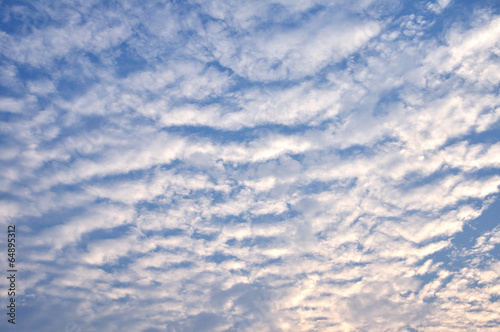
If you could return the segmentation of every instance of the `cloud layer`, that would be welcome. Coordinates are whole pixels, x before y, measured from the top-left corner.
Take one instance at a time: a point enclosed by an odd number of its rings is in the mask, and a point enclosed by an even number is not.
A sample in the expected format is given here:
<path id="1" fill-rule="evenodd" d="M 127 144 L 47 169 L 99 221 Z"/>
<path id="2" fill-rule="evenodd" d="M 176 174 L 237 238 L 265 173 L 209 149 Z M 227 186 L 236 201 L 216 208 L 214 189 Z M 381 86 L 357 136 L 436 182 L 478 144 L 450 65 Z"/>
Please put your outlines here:
<path id="1" fill-rule="evenodd" d="M 500 17 L 495 3 L 473 4 L 444 0 L 408 4 L 397 1 L 253 1 L 244 4 L 230 0 L 171 2 L 110 1 L 2 3 L 0 98 L 2 224 L 18 224 L 21 286 L 19 324 L 23 330 L 56 331 L 288 331 L 497 330 L 500 324 L 498 247 L 500 232 L 495 212 L 500 184 L 500 65 Z"/>

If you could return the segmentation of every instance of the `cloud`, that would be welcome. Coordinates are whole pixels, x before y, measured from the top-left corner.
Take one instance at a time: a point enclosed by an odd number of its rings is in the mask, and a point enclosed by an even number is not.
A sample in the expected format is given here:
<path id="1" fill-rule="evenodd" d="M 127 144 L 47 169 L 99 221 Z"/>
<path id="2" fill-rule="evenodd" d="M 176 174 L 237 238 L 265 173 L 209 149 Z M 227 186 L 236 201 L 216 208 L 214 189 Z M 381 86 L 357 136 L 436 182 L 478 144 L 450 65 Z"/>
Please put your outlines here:
<path id="1" fill-rule="evenodd" d="M 430 2 L 427 4 L 427 8 L 432 11 L 438 14 L 442 12 L 446 7 L 448 7 L 452 0 L 439 0 L 436 2 Z"/>
<path id="2" fill-rule="evenodd" d="M 0 143 L 2 225 L 17 223 L 22 254 L 19 323 L 23 330 L 106 331 L 310 331 L 492 329 L 498 328 L 498 228 L 494 220 L 480 219 L 495 206 L 500 186 L 498 78 L 497 71 L 499 16 L 488 4 L 464 4 L 471 16 L 457 15 L 457 2 L 443 1 L 407 4 L 397 1 L 272 1 L 218 1 L 160 2 L 113 1 L 108 3 L 3 4 L 1 42 Z M 61 319 L 47 322 L 53 314 L 47 308 L 56 308 Z"/>

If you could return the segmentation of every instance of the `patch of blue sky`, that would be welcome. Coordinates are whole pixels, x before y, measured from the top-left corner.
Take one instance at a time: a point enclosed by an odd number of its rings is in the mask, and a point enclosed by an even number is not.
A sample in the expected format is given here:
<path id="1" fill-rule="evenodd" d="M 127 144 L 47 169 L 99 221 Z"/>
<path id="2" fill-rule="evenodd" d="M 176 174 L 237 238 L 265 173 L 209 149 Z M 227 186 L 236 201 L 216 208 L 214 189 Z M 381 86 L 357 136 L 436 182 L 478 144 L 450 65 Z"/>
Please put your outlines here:
<path id="1" fill-rule="evenodd" d="M 451 168 L 444 165 L 441 168 L 430 174 L 424 174 L 421 170 L 417 170 L 407 173 L 402 181 L 394 187 L 402 191 L 405 191 L 417 188 L 423 186 L 431 184 L 443 179 L 448 176 L 460 175 L 464 172 L 457 168 Z"/>
<path id="2" fill-rule="evenodd" d="M 83 95 L 91 89 L 96 82 L 97 84 L 97 78 L 91 77 L 80 75 L 82 76 L 73 76 L 69 77 L 67 76 L 57 80 L 55 85 L 57 89 L 59 94 L 63 99 L 68 100 L 72 100 L 78 97 Z"/>
<path id="3" fill-rule="evenodd" d="M 44 211 L 38 215 L 33 216 L 33 215 L 21 217 L 18 220 L 20 225 L 24 224 L 29 225 L 29 234 L 35 234 L 51 226 L 61 225 L 67 222 L 72 217 L 81 215 L 87 211 L 86 207 L 79 206 L 75 207 L 64 206 Z M 30 198 L 32 199 L 24 200 L 20 203 L 28 205 L 32 203 L 29 201 L 36 201 L 38 197 L 34 196 Z"/>
<path id="4" fill-rule="evenodd" d="M 428 256 L 423 259 L 425 261 L 432 259 L 434 263 L 440 263 L 448 271 L 458 272 L 473 266 L 480 269 L 484 269 L 490 264 L 492 259 L 499 257 L 500 253 L 499 245 L 495 244 L 494 248 L 489 252 L 484 253 L 474 252 L 474 248 L 477 248 L 477 241 L 480 236 L 495 229 L 499 224 L 498 214 L 500 211 L 500 200 L 496 200 L 480 217 L 465 224 L 462 231 L 454 234 L 450 242 L 451 245 Z M 426 273 L 417 277 L 422 283 L 421 287 L 435 280 L 441 270 Z M 478 281 L 470 280 L 468 286 L 473 287 L 484 287 Z M 446 283 L 451 281 L 453 274 L 442 281 L 444 289 Z M 432 298 L 428 300 L 432 302 Z"/>
<path id="5" fill-rule="evenodd" d="M 148 62 L 143 58 L 140 55 L 136 54 L 135 50 L 125 43 L 121 44 L 123 45 L 119 45 L 116 51 L 120 56 L 115 57 L 116 68 L 117 76 L 122 78 L 126 77 L 131 74 L 136 72 L 140 72 L 148 69 Z"/>
<path id="6" fill-rule="evenodd" d="M 276 237 L 263 236 L 253 236 L 255 237 L 250 237 L 244 238 L 240 240 L 238 239 L 232 238 L 226 241 L 225 243 L 230 246 L 241 247 L 245 247 L 264 246 L 267 244 L 271 243 L 272 245 L 276 239 Z"/>
<path id="7" fill-rule="evenodd" d="M 13 113 L 8 111 L 3 111 L 0 107 L 0 121 L 6 123 L 24 118 L 24 115 L 20 114 Z M 6 142 L 11 139 L 7 134 L 0 134 L 0 141 Z"/>
<path id="8" fill-rule="evenodd" d="M 128 266 L 134 264 L 134 263 L 138 257 L 136 256 L 142 256 L 135 254 L 130 254 L 126 256 L 122 256 L 112 259 L 105 260 L 99 264 L 97 264 L 98 268 L 103 271 L 107 273 L 116 273 L 125 274 Z"/>
<path id="9" fill-rule="evenodd" d="M 219 231 L 201 231 L 195 230 L 191 236 L 192 239 L 198 240 L 213 241 L 217 239 L 220 233 Z"/>
<path id="10" fill-rule="evenodd" d="M 162 238 L 177 237 L 182 236 L 186 234 L 186 230 L 181 228 L 173 228 L 157 230 L 150 230 L 142 228 L 141 229 L 141 233 L 148 238 L 152 239 L 153 236 L 158 236 Z"/>
<path id="11" fill-rule="evenodd" d="M 256 128 L 245 128 L 238 130 L 230 131 L 214 128 L 210 126 L 170 126 L 160 129 L 163 131 L 185 137 L 200 138 L 204 138 L 209 139 L 214 142 L 220 143 L 235 142 L 251 141 L 253 138 L 261 136 L 256 133 Z M 263 126 L 264 130 L 265 129 L 270 127 Z"/>
<path id="12" fill-rule="evenodd" d="M 388 115 L 391 109 L 391 106 L 401 101 L 400 94 L 402 87 L 396 87 L 398 88 L 387 90 L 389 91 L 384 91 L 380 94 L 372 113 L 374 117 Z"/>
<path id="13" fill-rule="evenodd" d="M 280 91 L 278 90 L 294 87 L 314 79 L 315 80 L 312 76 L 307 76 L 295 79 L 283 76 L 284 77 L 279 76 L 272 80 L 266 81 L 248 79 L 247 77 L 243 77 L 235 73 L 231 75 L 234 80 L 235 84 L 229 88 L 229 92 L 237 93 L 242 92 L 255 88 L 262 89 L 262 94 L 272 94 L 273 91 Z M 282 65 L 281 61 L 277 61 L 274 66 L 278 67 Z M 277 68 L 273 68 L 276 70 Z"/>
<path id="14" fill-rule="evenodd" d="M 21 81 L 42 80 L 52 80 L 53 77 L 50 71 L 50 68 L 46 68 L 33 65 L 29 63 L 16 63 L 16 73 Z M 4 59 L 5 63 L 12 63 L 12 60 Z"/>
<path id="15" fill-rule="evenodd" d="M 281 223 L 291 218 L 291 215 L 296 214 L 292 212 L 290 213 L 289 214 L 287 210 L 286 212 L 279 214 L 263 214 L 252 216 L 249 217 L 252 223 L 255 224 L 270 224 Z"/>
<path id="16" fill-rule="evenodd" d="M 125 234 L 130 234 L 136 231 L 137 226 L 128 224 L 126 225 L 120 225 L 112 228 L 106 229 L 100 229 L 91 231 L 83 234 L 80 239 L 80 243 L 84 245 L 86 249 L 85 244 L 95 241 L 110 239 L 116 238 Z M 168 237 L 168 231 L 163 232 Z"/>
<path id="17" fill-rule="evenodd" d="M 497 197 L 492 197 L 493 201 L 479 217 L 465 224 L 462 232 L 455 234 L 451 240 L 454 248 L 458 251 L 465 249 L 470 249 L 474 247 L 478 238 L 483 234 L 493 231 L 500 223 L 500 199 Z M 494 257 L 498 257 L 500 253 L 499 243 L 496 243 L 493 250 L 492 255 Z"/>
<path id="18" fill-rule="evenodd" d="M 500 119 L 495 122 L 490 124 L 490 127 L 486 130 L 480 132 L 476 132 L 471 129 L 468 133 L 456 137 L 452 137 L 445 142 L 442 146 L 443 149 L 458 143 L 462 142 L 466 142 L 470 145 L 483 144 L 488 145 L 492 145 L 498 142 L 498 133 L 500 130 Z M 484 114 L 491 113 L 492 110 L 485 110 Z"/>
<path id="19" fill-rule="evenodd" d="M 212 255 L 208 256 L 205 257 L 205 260 L 209 262 L 213 262 L 217 264 L 219 264 L 225 261 L 236 259 L 237 257 L 232 255 L 228 255 L 220 252 L 217 252 Z"/>
<path id="20" fill-rule="evenodd" d="M 301 28 L 303 24 L 311 22 L 319 18 L 317 17 L 328 13 L 324 12 L 332 12 L 333 10 L 321 4 L 317 4 L 309 8 L 305 11 L 296 13 L 290 12 L 283 4 L 275 3 L 269 5 L 266 12 L 266 20 L 263 20 L 256 25 L 255 32 L 266 32 L 276 29 L 286 31 Z"/>
<path id="21" fill-rule="evenodd" d="M 4 0 L 0 5 L 4 6 L 5 11 L 4 12 L 3 18 L 0 22 L 0 30 L 7 32 L 8 34 L 19 35 L 24 35 L 32 33 L 36 30 L 44 27 L 48 24 L 52 23 L 49 16 L 39 10 L 36 5 L 27 1 L 16 1 Z"/>

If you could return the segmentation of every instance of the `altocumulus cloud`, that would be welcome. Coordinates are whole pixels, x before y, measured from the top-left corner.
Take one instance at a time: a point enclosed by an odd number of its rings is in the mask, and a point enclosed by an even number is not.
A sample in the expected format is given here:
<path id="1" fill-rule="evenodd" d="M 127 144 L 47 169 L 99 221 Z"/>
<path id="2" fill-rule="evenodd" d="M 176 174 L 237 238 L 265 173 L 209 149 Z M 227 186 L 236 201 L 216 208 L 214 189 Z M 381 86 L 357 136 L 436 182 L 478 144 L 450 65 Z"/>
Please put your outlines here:
<path id="1" fill-rule="evenodd" d="M 427 1 L 370 0 L 142 1 L 5 1 L 1 1 L 0 42 L 1 225 L 17 224 L 19 281 L 17 327 L 24 331 L 375 331 L 498 330 L 500 326 L 499 202 L 495 203 L 500 187 L 500 19 L 498 1 L 431 0 Z M 0 285 L 5 291 L 8 279 L 1 278 Z M 0 327 L 11 328 L 3 316 Z M 6 248 L 6 236 L 0 236 L 2 248 Z M 7 303 L 6 291 L 1 292 L 2 303 Z"/>

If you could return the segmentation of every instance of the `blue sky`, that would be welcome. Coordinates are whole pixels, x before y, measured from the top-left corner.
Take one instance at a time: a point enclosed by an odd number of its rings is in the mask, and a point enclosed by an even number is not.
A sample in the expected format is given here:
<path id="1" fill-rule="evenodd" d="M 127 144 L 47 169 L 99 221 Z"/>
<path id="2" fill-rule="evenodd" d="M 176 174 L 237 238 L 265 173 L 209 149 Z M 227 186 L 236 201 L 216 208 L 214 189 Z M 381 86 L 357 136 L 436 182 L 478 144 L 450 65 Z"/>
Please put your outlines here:
<path id="1" fill-rule="evenodd" d="M 17 224 L 19 273 L 18 314 L 15 328 L 2 317 L 0 329 L 23 331 L 227 331 L 497 331 L 500 326 L 499 200 L 500 176 L 500 7 L 497 1 L 304 0 L 248 1 L 4 1 L 0 1 L 0 220 L 3 226 Z M 6 236 L 0 236 L 1 248 L 6 248 Z M 1 278 L 0 287 L 7 290 L 7 279 Z M 0 299 L 7 304 L 6 292 L 0 291 Z"/>

